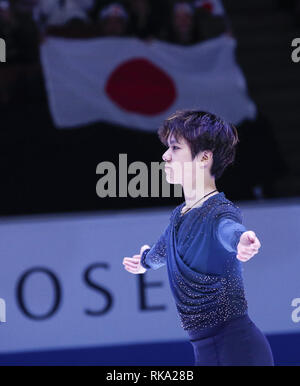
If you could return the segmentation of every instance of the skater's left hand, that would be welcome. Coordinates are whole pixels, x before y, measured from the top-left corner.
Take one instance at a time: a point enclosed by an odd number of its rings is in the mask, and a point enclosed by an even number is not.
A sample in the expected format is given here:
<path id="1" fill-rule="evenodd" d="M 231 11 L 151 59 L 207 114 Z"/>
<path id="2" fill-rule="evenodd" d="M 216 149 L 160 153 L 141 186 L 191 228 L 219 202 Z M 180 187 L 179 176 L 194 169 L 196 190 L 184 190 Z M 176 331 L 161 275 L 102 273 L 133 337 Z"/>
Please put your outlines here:
<path id="1" fill-rule="evenodd" d="M 239 243 L 237 247 L 237 256 L 236 256 L 240 261 L 245 262 L 252 258 L 254 255 L 258 253 L 259 249 L 261 246 L 261 244 L 259 240 L 253 231 L 246 231 L 241 235 Z"/>

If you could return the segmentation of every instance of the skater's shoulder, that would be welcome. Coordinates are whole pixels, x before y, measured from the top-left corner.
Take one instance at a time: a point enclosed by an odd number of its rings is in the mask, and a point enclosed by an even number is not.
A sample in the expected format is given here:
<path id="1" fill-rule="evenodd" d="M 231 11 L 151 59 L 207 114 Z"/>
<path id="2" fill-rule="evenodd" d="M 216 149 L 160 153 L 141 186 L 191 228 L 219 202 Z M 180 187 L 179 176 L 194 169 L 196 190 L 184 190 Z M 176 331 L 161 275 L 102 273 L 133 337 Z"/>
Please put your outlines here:
<path id="1" fill-rule="evenodd" d="M 231 214 L 236 215 L 238 219 L 242 219 L 242 213 L 240 207 L 234 202 L 227 198 L 224 193 L 224 195 L 220 196 L 220 199 L 216 201 L 214 207 L 212 211 L 212 214 L 216 217 L 222 216 L 227 214 Z"/>

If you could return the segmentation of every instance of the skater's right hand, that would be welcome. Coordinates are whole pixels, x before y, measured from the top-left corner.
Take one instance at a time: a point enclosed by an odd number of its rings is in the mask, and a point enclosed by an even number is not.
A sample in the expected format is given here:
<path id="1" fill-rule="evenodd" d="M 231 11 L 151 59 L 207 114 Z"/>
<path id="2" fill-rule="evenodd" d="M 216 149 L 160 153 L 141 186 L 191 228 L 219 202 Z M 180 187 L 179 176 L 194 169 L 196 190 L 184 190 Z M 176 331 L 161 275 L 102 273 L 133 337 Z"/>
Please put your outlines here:
<path id="1" fill-rule="evenodd" d="M 145 250 L 151 248 L 149 245 L 143 245 L 140 250 L 140 254 L 136 255 L 134 255 L 130 258 L 131 257 L 124 257 L 123 262 L 124 268 L 129 272 L 133 274 L 142 274 L 146 272 L 146 269 L 140 264 L 142 254 L 144 251 Z"/>

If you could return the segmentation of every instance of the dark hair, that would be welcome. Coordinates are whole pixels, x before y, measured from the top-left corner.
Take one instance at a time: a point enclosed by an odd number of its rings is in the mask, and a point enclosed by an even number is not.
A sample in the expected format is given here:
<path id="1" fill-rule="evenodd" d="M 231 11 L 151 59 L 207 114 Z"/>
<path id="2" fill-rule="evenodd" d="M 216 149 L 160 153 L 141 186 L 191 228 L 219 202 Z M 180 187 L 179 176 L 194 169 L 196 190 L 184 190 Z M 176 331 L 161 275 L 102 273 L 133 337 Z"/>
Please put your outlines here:
<path id="1" fill-rule="evenodd" d="M 177 141 L 182 137 L 187 141 L 190 147 L 193 160 L 201 151 L 208 150 L 213 151 L 213 162 L 210 173 L 216 179 L 220 178 L 227 166 L 234 162 L 236 151 L 236 146 L 239 141 L 237 130 L 234 125 L 228 123 L 211 113 L 194 110 L 181 110 L 177 111 L 164 121 L 162 126 L 158 130 L 158 135 L 160 140 L 164 145 L 168 146 L 168 138 L 172 133 Z"/>

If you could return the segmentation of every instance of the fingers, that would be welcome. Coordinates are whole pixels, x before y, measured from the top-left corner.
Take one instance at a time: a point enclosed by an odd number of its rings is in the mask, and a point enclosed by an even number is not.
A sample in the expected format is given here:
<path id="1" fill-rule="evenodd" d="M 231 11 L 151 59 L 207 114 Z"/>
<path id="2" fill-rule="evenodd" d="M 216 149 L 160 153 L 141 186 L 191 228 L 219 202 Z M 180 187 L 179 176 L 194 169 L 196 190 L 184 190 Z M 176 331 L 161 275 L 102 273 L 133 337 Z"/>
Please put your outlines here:
<path id="1" fill-rule="evenodd" d="M 256 238 L 254 242 L 251 244 L 251 248 L 259 249 L 261 246 L 261 245 L 258 239 Z"/>
<path id="2" fill-rule="evenodd" d="M 133 255 L 131 259 L 140 259 L 141 257 L 141 255 L 137 254 L 135 255 Z"/>
<path id="3" fill-rule="evenodd" d="M 137 274 L 137 271 L 133 269 L 128 267 L 124 267 L 128 272 L 133 274 Z"/>
<path id="4" fill-rule="evenodd" d="M 254 247 L 250 247 L 244 252 L 250 254 L 252 255 L 255 254 L 259 252 L 259 248 Z"/>
<path id="5" fill-rule="evenodd" d="M 252 246 L 258 249 L 261 247 L 261 244 L 258 239 L 257 239 L 253 245 Z"/>
<path id="6" fill-rule="evenodd" d="M 139 257 L 135 258 L 134 257 L 130 258 L 131 257 L 126 257 L 123 259 L 123 263 L 128 263 L 126 262 L 133 263 L 131 262 L 138 263 L 140 261 L 140 256 L 139 255 L 135 255 L 135 256 L 139 256 Z"/>
<path id="7" fill-rule="evenodd" d="M 136 268 L 138 263 L 134 263 L 126 262 L 122 264 L 125 265 L 123 266 L 130 268 Z"/>
<path id="8" fill-rule="evenodd" d="M 255 235 L 253 239 L 253 242 L 251 246 L 252 247 L 259 249 L 261 246 L 261 244 L 259 240 L 255 234 L 254 233 L 253 231 L 254 236 Z"/>
<path id="9" fill-rule="evenodd" d="M 248 236 L 248 240 L 252 243 L 254 243 L 256 238 L 256 237 L 253 231 L 249 231 Z"/>
<path id="10" fill-rule="evenodd" d="M 136 267 L 133 267 L 126 265 L 123 267 L 128 271 L 132 273 L 135 273 L 137 269 Z"/>
<path id="11" fill-rule="evenodd" d="M 242 257 L 245 258 L 249 257 L 253 255 L 253 254 L 252 250 L 251 252 L 244 249 L 245 250 L 241 250 L 237 253 Z"/>
<path id="12" fill-rule="evenodd" d="M 252 250 L 248 251 L 243 250 L 242 252 L 240 251 L 237 255 L 238 260 L 243 261 L 243 262 L 247 261 L 256 254 L 258 253 L 258 250 L 256 249 L 250 249 Z"/>
<path id="13" fill-rule="evenodd" d="M 125 269 L 129 272 L 134 274 L 143 273 L 147 270 L 143 268 L 141 264 L 141 257 L 144 250 L 149 248 L 151 249 L 148 245 L 144 245 L 141 247 L 141 251 L 140 254 L 133 255 L 132 257 L 125 257 L 124 256 L 122 265 L 123 264 Z"/>
<path id="14" fill-rule="evenodd" d="M 259 247 L 258 247 L 254 245 L 250 245 L 252 246 L 238 246 L 238 253 L 241 255 L 252 255 L 259 252 Z"/>
<path id="15" fill-rule="evenodd" d="M 237 259 L 243 262 L 245 262 L 249 259 L 248 258 L 244 258 L 239 255 L 237 255 Z"/>
<path id="16" fill-rule="evenodd" d="M 248 239 L 251 244 L 251 247 L 260 248 L 261 246 L 261 244 L 257 236 L 254 231 L 249 230 L 251 231 L 246 231 L 245 234 L 246 234 Z"/>
<path id="17" fill-rule="evenodd" d="M 129 272 L 133 273 L 137 273 L 139 264 L 140 262 L 140 257 L 139 255 L 135 255 L 133 256 L 138 256 L 138 258 L 134 258 L 126 257 L 123 259 L 123 264 L 125 269 Z"/>
<path id="18" fill-rule="evenodd" d="M 138 266 L 137 264 L 135 265 L 127 263 L 125 265 L 124 263 L 124 268 L 129 272 L 135 274 L 139 273 L 138 272 Z"/>
<path id="19" fill-rule="evenodd" d="M 138 264 L 138 263 L 137 263 L 126 262 L 122 264 L 126 266 L 129 267 L 136 268 Z"/>

